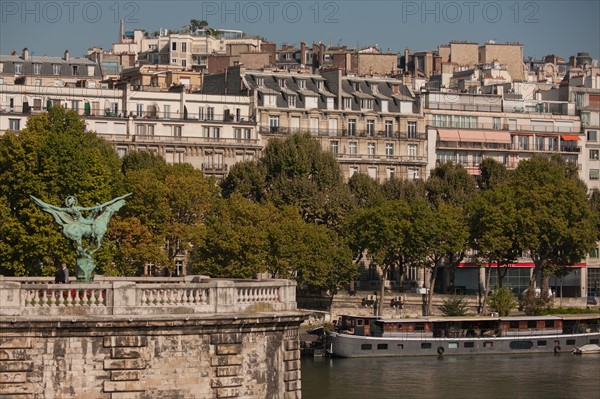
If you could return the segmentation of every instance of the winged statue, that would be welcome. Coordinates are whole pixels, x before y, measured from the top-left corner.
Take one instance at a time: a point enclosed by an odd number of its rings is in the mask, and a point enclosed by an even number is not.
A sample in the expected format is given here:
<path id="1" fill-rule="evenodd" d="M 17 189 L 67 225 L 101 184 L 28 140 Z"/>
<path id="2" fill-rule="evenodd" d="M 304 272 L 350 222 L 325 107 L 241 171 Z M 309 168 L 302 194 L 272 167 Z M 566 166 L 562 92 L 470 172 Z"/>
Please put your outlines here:
<path id="1" fill-rule="evenodd" d="M 77 260 L 78 265 L 87 265 L 87 269 L 95 267 L 92 256 L 101 246 L 102 240 L 107 230 L 109 221 L 113 214 L 126 204 L 125 198 L 131 195 L 131 193 L 113 199 L 102 204 L 90 207 L 85 207 L 79 206 L 76 196 L 68 196 L 65 200 L 65 207 L 60 207 L 49 204 L 34 196 L 30 196 L 37 205 L 44 211 L 52 215 L 54 219 L 62 228 L 63 235 L 73 243 L 76 249 L 78 259 Z"/>

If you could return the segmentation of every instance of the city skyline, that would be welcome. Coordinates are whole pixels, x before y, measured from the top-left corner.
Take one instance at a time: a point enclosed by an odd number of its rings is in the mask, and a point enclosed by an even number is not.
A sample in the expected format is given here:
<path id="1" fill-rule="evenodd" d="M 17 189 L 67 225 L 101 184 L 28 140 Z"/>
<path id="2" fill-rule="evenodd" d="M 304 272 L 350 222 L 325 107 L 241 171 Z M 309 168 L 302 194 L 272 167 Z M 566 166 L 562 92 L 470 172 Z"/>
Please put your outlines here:
<path id="1" fill-rule="evenodd" d="M 550 53 L 566 58 L 579 52 L 589 52 L 592 58 L 600 59 L 600 3 L 591 1 L 500 2 L 408 1 L 378 1 L 366 3 L 355 1 L 273 1 L 255 2 L 177 1 L 166 3 L 155 1 L 71 1 L 67 2 L 1 1 L 0 54 L 8 54 L 14 49 L 19 53 L 26 46 L 33 55 L 61 55 L 67 48 L 73 56 L 82 56 L 89 47 L 97 46 L 108 50 L 118 37 L 120 19 L 125 19 L 125 30 L 143 29 L 151 33 L 162 28 L 179 29 L 193 19 L 206 19 L 210 27 L 241 30 L 247 33 L 261 36 L 280 45 L 285 42 L 297 44 L 301 41 L 358 47 L 377 44 L 383 51 L 401 52 L 405 47 L 415 51 L 435 49 L 440 44 L 455 40 L 483 43 L 489 40 L 499 42 L 521 42 L 524 46 L 524 56 L 539 58 Z"/>

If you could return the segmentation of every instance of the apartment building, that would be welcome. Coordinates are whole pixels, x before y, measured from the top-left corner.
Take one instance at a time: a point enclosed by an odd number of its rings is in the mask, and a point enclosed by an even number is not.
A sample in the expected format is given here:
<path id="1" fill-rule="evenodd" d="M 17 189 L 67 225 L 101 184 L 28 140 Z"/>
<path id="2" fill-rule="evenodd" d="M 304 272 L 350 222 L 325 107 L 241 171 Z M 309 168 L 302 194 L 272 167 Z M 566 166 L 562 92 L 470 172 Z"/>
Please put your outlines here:
<path id="1" fill-rule="evenodd" d="M 29 48 L 23 48 L 21 55 L 17 55 L 15 50 L 9 55 L 0 55 L 0 84 L 9 84 L 44 87 L 48 86 L 63 87 L 99 87 L 102 76 L 100 69 L 97 64 L 87 58 L 71 57 L 69 51 L 65 51 L 63 57 L 38 56 L 30 54 Z"/>
<path id="2" fill-rule="evenodd" d="M 387 78 L 367 78 L 344 76 L 338 68 L 316 74 L 292 73 L 285 71 L 256 71 L 231 68 L 226 74 L 207 76 L 205 89 L 218 93 L 241 87 L 238 93 L 246 93 L 254 99 L 259 132 L 265 140 L 299 132 L 310 132 L 321 144 L 323 148 L 331 151 L 339 162 L 343 175 L 348 179 L 355 173 L 364 173 L 379 181 L 394 177 L 415 179 L 424 177 L 426 162 L 426 138 L 423 118 L 419 114 L 414 95 L 400 80 Z"/>
<path id="3" fill-rule="evenodd" d="M 25 127 L 27 117 L 56 106 L 72 109 L 82 116 L 88 129 L 109 140 L 121 157 L 133 150 L 154 152 L 162 155 L 169 163 L 189 163 L 206 174 L 222 178 L 233 164 L 243 160 L 256 158 L 260 155 L 262 144 L 253 119 L 250 98 L 241 96 L 191 94 L 182 89 L 179 93 L 132 91 L 127 84 L 115 90 L 103 89 L 44 87 L 17 85 L 0 85 L 0 135 L 9 130 L 17 131 Z"/>

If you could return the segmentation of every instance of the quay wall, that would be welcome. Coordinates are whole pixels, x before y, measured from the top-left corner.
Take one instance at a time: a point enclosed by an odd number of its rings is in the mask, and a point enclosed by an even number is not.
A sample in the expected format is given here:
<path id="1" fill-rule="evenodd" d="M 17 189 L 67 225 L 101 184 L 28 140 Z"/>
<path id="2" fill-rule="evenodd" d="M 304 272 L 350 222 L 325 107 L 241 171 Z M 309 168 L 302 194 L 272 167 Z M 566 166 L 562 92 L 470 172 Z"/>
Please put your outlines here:
<path id="1" fill-rule="evenodd" d="M 270 398 L 293 399 L 301 398 L 301 379 L 298 328 L 307 315 L 295 309 L 295 283 L 285 280 L 217 280 L 199 277 L 178 280 L 150 281 L 143 279 L 124 281 L 102 280 L 90 285 L 77 284 L 57 285 L 34 279 L 20 279 L 0 277 L 0 398 L 128 398 Z"/>

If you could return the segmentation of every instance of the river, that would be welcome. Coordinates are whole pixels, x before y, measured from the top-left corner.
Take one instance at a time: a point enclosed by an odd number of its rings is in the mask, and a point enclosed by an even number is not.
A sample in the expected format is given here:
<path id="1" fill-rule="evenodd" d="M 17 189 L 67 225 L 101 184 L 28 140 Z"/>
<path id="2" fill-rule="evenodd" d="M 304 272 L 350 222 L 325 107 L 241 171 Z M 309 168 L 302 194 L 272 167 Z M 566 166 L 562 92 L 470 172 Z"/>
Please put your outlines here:
<path id="1" fill-rule="evenodd" d="M 509 399 L 519 398 L 528 399 L 552 399 L 557 398 L 600 399 L 600 355 L 575 356 L 569 353 L 524 355 L 495 355 L 428 357 L 331 359 L 331 358 L 302 358 L 302 399 L 375 399 L 384 398 Z"/>

